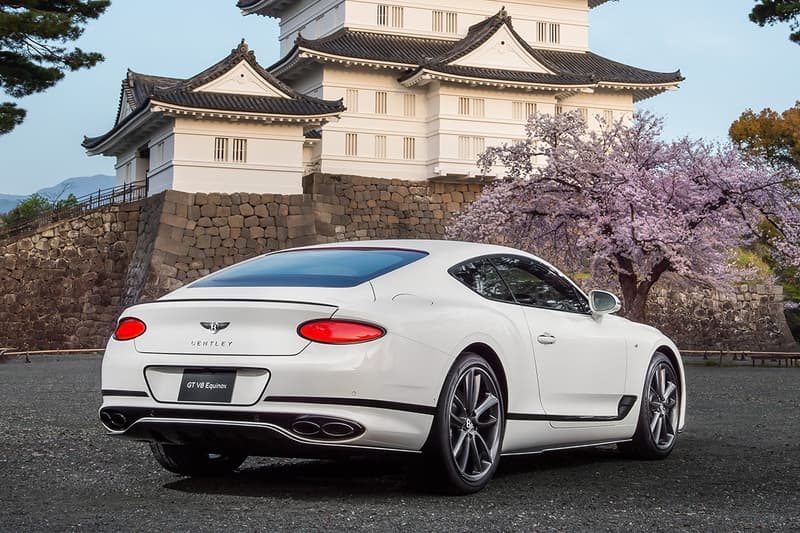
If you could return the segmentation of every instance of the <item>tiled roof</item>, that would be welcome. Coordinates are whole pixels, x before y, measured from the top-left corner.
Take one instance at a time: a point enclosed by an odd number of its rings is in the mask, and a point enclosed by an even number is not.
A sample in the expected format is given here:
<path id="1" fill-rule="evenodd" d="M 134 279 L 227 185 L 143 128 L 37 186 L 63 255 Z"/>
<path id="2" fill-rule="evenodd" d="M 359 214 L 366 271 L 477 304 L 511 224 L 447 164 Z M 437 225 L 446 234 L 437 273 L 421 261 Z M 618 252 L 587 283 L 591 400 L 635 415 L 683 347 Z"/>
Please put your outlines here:
<path id="1" fill-rule="evenodd" d="M 401 64 L 409 69 L 400 80 L 409 78 L 422 69 L 447 74 L 495 80 L 557 85 L 572 85 L 601 83 L 642 84 L 675 84 L 683 79 L 679 71 L 663 73 L 642 69 L 614 61 L 590 52 L 572 52 L 533 47 L 526 42 L 515 31 L 504 9 L 498 13 L 471 27 L 465 37 L 459 40 L 430 39 L 344 29 L 322 39 L 311 40 L 299 37 L 292 52 L 269 69 L 274 71 L 288 64 L 289 60 L 300 50 L 359 60 Z M 451 64 L 479 47 L 503 26 L 507 27 L 520 44 L 531 56 L 554 74 L 459 66 Z"/>
<path id="2" fill-rule="evenodd" d="M 185 79 L 144 75 L 129 70 L 127 76 L 122 83 L 122 97 L 133 111 L 119 122 L 107 133 L 97 137 L 85 138 L 82 144 L 87 150 L 96 147 L 135 118 L 153 102 L 197 109 L 285 116 L 310 117 L 340 113 L 344 110 L 343 102 L 317 99 L 298 93 L 261 67 L 256 61 L 254 54 L 243 41 L 226 58 L 193 77 Z M 287 98 L 281 97 L 196 91 L 200 87 L 218 78 L 240 63 L 245 61 L 266 81 Z"/>
<path id="3" fill-rule="evenodd" d="M 328 101 L 311 98 L 290 99 L 252 95 L 202 92 L 157 92 L 153 95 L 152 100 L 186 107 L 252 113 L 283 115 L 311 115 L 330 114 L 344 111 L 341 101 Z"/>
<path id="4" fill-rule="evenodd" d="M 314 40 L 309 40 L 299 36 L 296 43 L 296 48 L 300 47 L 328 54 L 352 58 L 373 60 L 404 64 L 413 66 L 445 53 L 453 46 L 454 41 L 450 40 L 426 39 L 389 34 L 355 31 L 344 29 L 329 36 Z"/>

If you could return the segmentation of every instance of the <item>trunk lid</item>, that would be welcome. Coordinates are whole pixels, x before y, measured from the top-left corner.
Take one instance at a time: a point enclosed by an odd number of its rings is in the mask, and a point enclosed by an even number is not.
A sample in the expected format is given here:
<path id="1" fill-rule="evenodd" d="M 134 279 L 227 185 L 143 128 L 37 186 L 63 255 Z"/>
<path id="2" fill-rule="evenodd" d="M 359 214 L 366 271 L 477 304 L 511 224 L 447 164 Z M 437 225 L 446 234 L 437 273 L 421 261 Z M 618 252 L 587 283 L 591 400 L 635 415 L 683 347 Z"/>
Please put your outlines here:
<path id="1" fill-rule="evenodd" d="M 184 300 L 180 301 L 161 301 L 133 307 L 125 314 L 141 319 L 147 326 L 146 332 L 134 340 L 136 351 L 143 353 L 229 355 L 276 355 L 289 356 L 299 354 L 310 342 L 297 334 L 297 326 L 309 320 L 328 318 L 337 310 L 336 306 L 319 304 L 276 301 L 214 300 Z"/>

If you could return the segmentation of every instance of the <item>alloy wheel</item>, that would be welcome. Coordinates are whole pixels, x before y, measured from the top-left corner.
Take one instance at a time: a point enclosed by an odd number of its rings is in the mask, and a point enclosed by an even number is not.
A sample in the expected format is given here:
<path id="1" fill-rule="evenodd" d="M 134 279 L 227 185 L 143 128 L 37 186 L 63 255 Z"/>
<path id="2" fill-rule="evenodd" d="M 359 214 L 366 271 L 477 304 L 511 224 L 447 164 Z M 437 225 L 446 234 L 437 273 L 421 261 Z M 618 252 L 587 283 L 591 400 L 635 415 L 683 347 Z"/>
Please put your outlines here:
<path id="1" fill-rule="evenodd" d="M 678 380 L 671 365 L 662 361 L 655 368 L 651 378 L 648 391 L 649 409 L 649 429 L 654 444 L 660 449 L 667 449 L 671 447 L 676 435 L 679 415 L 678 408 Z"/>
<path id="2" fill-rule="evenodd" d="M 498 456 L 502 414 L 497 385 L 487 371 L 477 365 L 466 369 L 459 377 L 450 402 L 450 448 L 456 466 L 463 478 L 472 481 L 477 481 L 483 478 L 491 469 Z"/>

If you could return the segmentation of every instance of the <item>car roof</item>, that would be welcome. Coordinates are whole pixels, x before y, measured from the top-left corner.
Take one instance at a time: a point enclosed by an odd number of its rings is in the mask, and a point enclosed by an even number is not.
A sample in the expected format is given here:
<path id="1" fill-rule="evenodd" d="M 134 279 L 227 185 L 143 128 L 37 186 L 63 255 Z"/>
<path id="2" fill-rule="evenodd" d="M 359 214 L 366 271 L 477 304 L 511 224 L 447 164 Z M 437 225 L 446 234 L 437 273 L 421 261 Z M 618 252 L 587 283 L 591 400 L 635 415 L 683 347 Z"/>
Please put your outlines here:
<path id="1" fill-rule="evenodd" d="M 478 256 L 496 254 L 510 254 L 528 256 L 552 268 L 556 268 L 545 260 L 522 250 L 505 246 L 490 244 L 450 240 L 414 239 L 388 239 L 384 240 L 363 240 L 345 241 L 307 246 L 288 249 L 293 250 L 331 248 L 391 248 L 415 250 L 427 252 L 433 261 L 441 264 L 447 268 L 462 261 Z"/>

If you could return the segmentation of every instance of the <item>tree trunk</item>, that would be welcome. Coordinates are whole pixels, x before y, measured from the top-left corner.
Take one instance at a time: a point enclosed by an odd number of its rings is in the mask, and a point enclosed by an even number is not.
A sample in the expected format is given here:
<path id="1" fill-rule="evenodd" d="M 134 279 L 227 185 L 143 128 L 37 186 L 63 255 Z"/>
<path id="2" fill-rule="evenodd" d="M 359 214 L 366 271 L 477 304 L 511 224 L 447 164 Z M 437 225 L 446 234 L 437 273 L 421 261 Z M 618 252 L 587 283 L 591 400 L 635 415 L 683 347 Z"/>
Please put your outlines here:
<path id="1" fill-rule="evenodd" d="M 646 305 L 650 284 L 643 283 L 639 283 L 635 275 L 631 274 L 624 274 L 620 273 L 618 276 L 619 282 L 622 289 L 622 295 L 624 303 L 624 310 L 626 318 L 636 322 L 644 322 L 646 318 Z"/>
<path id="2" fill-rule="evenodd" d="M 656 264 L 648 275 L 644 280 L 639 281 L 634 273 L 627 273 L 619 272 L 618 275 L 619 282 L 622 289 L 625 308 L 625 317 L 635 322 L 646 323 L 646 306 L 649 293 L 653 285 L 657 282 L 661 275 L 669 269 L 669 263 L 665 259 Z M 631 267 L 628 271 L 632 271 Z"/>

